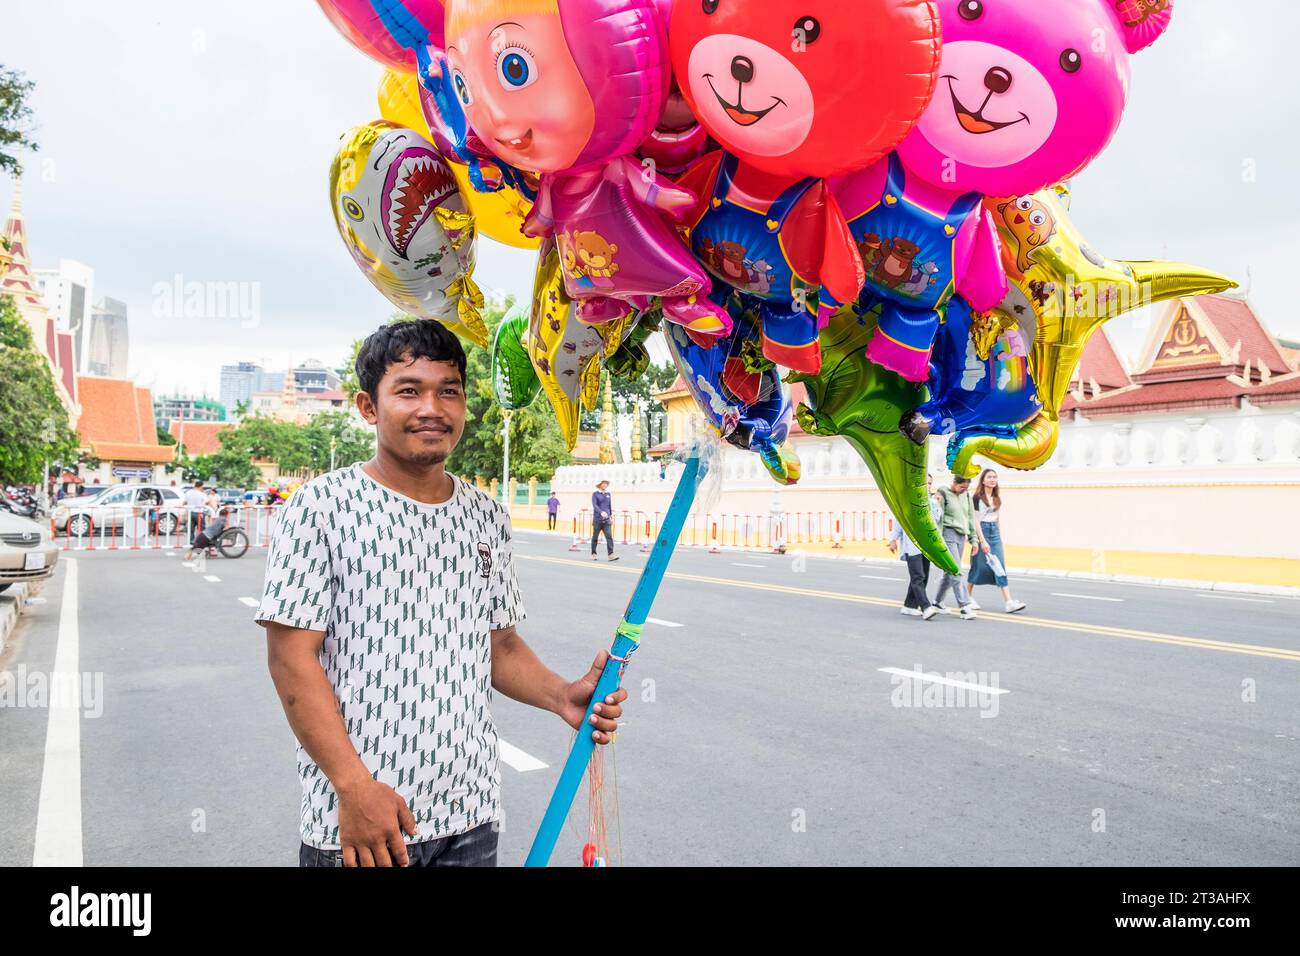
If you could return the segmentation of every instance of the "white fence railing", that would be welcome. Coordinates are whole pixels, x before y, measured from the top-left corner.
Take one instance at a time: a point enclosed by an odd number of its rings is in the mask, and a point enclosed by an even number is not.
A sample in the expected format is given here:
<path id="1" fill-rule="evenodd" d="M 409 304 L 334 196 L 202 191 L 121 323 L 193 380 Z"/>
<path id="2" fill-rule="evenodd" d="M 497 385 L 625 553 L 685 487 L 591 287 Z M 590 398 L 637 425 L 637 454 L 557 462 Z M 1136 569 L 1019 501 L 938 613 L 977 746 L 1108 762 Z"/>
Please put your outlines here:
<path id="1" fill-rule="evenodd" d="M 49 519 L 52 534 L 63 550 L 132 550 L 185 548 L 217 516 L 212 510 L 165 506 L 131 505 L 92 507 L 64 512 L 57 507 Z M 269 545 L 280 507 L 276 505 L 226 505 L 227 527 L 241 527 L 248 537 L 250 546 L 264 547 Z"/>

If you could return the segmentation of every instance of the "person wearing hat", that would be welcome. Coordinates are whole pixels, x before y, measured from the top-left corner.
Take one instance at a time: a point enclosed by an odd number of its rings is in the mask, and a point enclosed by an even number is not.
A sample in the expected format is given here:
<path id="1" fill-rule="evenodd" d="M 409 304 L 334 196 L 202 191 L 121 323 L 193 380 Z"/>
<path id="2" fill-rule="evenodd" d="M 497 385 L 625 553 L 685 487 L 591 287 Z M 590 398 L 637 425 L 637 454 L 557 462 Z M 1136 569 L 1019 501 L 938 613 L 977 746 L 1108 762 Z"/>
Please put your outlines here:
<path id="1" fill-rule="evenodd" d="M 597 489 L 592 496 L 592 525 L 591 552 L 593 560 L 597 560 L 597 544 L 602 531 L 605 535 L 609 562 L 620 559 L 614 553 L 614 543 L 612 533 L 612 500 L 608 492 L 609 480 L 602 480 L 597 485 Z"/>

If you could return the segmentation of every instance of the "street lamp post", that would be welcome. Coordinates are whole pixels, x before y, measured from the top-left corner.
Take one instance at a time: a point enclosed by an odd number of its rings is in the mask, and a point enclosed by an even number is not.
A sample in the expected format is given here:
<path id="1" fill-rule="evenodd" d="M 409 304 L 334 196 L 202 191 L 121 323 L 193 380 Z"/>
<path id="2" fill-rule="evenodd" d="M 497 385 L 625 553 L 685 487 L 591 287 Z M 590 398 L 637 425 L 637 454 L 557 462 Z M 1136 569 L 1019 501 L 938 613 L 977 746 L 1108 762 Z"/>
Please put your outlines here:
<path id="1" fill-rule="evenodd" d="M 330 471 L 332 472 L 335 468 L 337 441 L 335 437 L 331 437 L 329 445 L 330 453 Z"/>

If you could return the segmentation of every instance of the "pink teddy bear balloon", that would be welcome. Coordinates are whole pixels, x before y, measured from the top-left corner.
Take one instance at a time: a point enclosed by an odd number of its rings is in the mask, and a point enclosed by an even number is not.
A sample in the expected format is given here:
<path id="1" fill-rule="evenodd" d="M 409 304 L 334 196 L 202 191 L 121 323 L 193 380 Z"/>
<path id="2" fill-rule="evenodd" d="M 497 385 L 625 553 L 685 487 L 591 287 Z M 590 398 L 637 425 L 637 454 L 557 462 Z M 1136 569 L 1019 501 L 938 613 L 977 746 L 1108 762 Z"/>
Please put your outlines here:
<path id="1" fill-rule="evenodd" d="M 665 317 L 708 341 L 731 331 L 731 316 L 707 298 L 712 284 L 681 238 L 675 225 L 695 203 L 695 197 L 631 156 L 654 131 L 668 99 L 671 69 L 665 23 L 656 0 L 450 0 L 447 5 L 446 52 L 451 84 L 478 139 L 507 164 L 541 175 L 537 200 L 523 228 L 531 236 L 554 236 L 561 254 L 567 291 L 576 300 L 579 320 L 591 324 L 614 321 L 660 297 Z"/>
<path id="2" fill-rule="evenodd" d="M 1174 0 L 939 0 L 943 38 L 939 89 L 915 128 L 887 160 L 833 185 L 865 261 L 867 304 L 881 303 L 880 324 L 866 355 L 912 381 L 926 380 L 934 336 L 951 295 L 959 293 L 976 312 L 994 308 L 1007 292 L 996 232 L 981 199 L 1024 195 L 1076 175 L 1104 150 L 1118 128 L 1126 103 L 1130 79 L 1130 56 L 1154 42 L 1168 27 Z M 1038 228 L 1031 221 L 1017 228 Z"/>

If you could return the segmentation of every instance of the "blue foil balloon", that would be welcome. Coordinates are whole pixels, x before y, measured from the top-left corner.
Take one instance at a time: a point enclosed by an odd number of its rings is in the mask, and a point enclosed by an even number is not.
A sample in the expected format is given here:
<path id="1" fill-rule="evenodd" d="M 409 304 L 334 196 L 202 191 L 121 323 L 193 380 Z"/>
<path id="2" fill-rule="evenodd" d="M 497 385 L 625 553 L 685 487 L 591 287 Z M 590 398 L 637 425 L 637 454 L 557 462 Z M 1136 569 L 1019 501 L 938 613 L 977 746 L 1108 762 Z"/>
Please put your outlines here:
<path id="1" fill-rule="evenodd" d="M 726 304 L 735 325 L 731 333 L 706 349 L 695 343 L 681 325 L 664 323 L 670 352 L 701 413 L 729 444 L 757 454 L 775 481 L 789 485 L 797 482 L 801 472 L 798 457 L 787 441 L 793 411 L 788 388 L 781 379 L 777 368 L 762 358 L 762 341 L 756 309 L 746 308 L 738 295 Z"/>
<path id="2" fill-rule="evenodd" d="M 1030 374 L 1027 346 L 1018 328 L 1003 329 L 988 323 L 997 323 L 997 317 L 976 318 L 963 298 L 955 296 L 949 303 L 946 320 L 936 337 L 928 384 L 931 399 L 904 416 L 899 429 L 920 445 L 929 434 L 1013 434 L 1017 426 L 1033 418 L 1043 407 Z"/>

